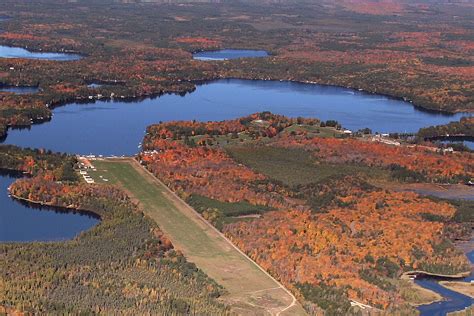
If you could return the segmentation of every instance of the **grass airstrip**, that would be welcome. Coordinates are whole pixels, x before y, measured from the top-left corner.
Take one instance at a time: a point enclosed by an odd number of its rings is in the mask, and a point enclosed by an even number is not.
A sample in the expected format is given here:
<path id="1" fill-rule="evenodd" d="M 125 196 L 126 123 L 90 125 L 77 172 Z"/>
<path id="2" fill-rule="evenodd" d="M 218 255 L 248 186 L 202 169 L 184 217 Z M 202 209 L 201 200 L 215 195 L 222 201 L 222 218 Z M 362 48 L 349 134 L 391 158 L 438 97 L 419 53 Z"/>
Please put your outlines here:
<path id="1" fill-rule="evenodd" d="M 115 160 L 96 160 L 92 162 L 97 170 L 88 172 L 96 183 L 104 183 L 103 178 L 108 183 L 120 186 L 139 204 L 146 215 L 153 219 L 172 242 L 176 249 L 181 251 L 189 261 L 193 262 L 203 271 L 226 289 L 227 293 L 223 298 L 238 314 L 269 315 L 305 315 L 304 311 L 291 293 L 239 250 L 218 231 L 207 222 L 195 211 L 140 165 L 134 159 L 117 159 Z"/>

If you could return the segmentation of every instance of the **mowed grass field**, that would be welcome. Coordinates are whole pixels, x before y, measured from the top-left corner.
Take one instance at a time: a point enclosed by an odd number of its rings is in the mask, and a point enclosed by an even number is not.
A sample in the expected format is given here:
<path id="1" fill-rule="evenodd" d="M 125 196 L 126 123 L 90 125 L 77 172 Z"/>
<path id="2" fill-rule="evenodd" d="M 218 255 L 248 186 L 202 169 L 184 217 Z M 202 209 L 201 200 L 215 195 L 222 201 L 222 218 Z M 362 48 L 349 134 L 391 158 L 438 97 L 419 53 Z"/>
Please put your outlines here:
<path id="1" fill-rule="evenodd" d="M 194 262 L 198 267 L 226 289 L 228 293 L 223 298 L 238 314 L 253 315 L 305 315 L 304 310 L 284 288 L 236 248 L 222 235 L 203 219 L 190 207 L 175 195 L 163 184 L 145 170 L 137 162 L 131 160 L 97 160 L 92 162 L 98 171 L 89 173 L 100 184 L 100 177 L 109 179 L 108 183 L 119 185 L 128 192 L 130 196 L 139 202 L 145 214 L 155 220 L 164 233 L 169 237 L 176 249 L 182 251 L 189 261 Z"/>
<path id="2" fill-rule="evenodd" d="M 265 175 L 269 178 L 290 186 L 305 185 L 312 183 L 317 183 L 339 176 L 360 174 L 369 176 L 373 178 L 383 178 L 388 176 L 387 172 L 378 168 L 352 164 L 331 164 L 323 162 L 318 162 L 313 156 L 311 152 L 296 148 L 291 149 L 271 146 L 226 146 L 227 153 L 237 161 L 247 166 L 256 171 Z"/>

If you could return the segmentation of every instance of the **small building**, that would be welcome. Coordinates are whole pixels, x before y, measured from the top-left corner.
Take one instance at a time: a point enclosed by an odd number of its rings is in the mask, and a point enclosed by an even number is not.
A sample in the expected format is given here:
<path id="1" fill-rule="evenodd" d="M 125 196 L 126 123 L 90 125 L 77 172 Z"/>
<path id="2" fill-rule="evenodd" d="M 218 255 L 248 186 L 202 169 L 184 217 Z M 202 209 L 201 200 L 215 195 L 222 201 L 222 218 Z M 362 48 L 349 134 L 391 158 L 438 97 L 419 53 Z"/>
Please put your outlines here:
<path id="1" fill-rule="evenodd" d="M 399 142 L 394 140 L 378 137 L 377 138 L 377 134 L 375 137 L 372 137 L 372 141 L 377 142 L 383 143 L 389 145 L 395 146 L 399 146 L 402 144 Z"/>
<path id="2" fill-rule="evenodd" d="M 81 168 L 82 167 L 86 169 L 92 169 L 94 168 L 92 164 L 89 159 L 88 159 L 84 157 L 80 157 L 78 160 L 80 161 Z"/>

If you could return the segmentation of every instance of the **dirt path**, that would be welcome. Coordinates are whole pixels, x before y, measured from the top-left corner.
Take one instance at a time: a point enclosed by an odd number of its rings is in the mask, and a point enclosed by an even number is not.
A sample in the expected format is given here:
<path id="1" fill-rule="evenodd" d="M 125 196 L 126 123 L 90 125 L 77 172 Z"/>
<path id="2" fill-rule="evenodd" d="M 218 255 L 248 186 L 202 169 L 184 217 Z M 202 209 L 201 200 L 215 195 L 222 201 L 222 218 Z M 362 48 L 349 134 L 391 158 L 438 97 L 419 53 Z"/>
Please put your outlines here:
<path id="1" fill-rule="evenodd" d="M 293 295 L 282 285 L 229 241 L 226 237 L 202 217 L 160 181 L 133 159 L 121 159 L 104 161 L 96 164 L 99 168 L 107 169 L 107 173 L 116 179 L 133 197 L 139 201 L 145 213 L 157 222 L 159 226 L 170 239 L 176 248 L 183 252 L 186 257 L 217 282 L 223 286 L 228 292 L 223 298 L 237 313 L 245 315 L 307 315 Z"/>

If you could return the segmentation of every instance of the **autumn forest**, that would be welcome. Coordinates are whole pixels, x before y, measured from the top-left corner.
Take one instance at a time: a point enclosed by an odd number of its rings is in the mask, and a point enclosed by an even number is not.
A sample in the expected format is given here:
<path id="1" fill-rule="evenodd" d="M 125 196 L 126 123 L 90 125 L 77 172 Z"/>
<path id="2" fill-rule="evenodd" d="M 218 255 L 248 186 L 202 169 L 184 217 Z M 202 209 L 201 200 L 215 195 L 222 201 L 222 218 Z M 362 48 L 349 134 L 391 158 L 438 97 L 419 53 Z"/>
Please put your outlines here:
<path id="1" fill-rule="evenodd" d="M 306 113 L 294 117 L 268 111 L 251 111 L 240 117 L 212 121 L 152 118 L 134 155 L 105 157 L 99 154 L 57 153 L 47 148 L 23 148 L 12 143 L 0 144 L 0 177 L 12 179 L 2 196 L 22 207 L 52 214 L 73 214 L 94 217 L 98 222 L 73 238 L 21 242 L 0 240 L 0 315 L 70 314 L 191 315 L 426 315 L 419 307 L 443 301 L 443 297 L 412 280 L 421 275 L 461 279 L 474 269 L 466 253 L 472 250 L 474 219 L 474 150 L 469 145 L 474 138 L 474 30 L 472 16 L 474 8 L 469 2 L 431 1 L 312 0 L 306 1 L 123 1 L 3 0 L 0 9 L 0 141 L 9 140 L 9 132 L 25 128 L 42 137 L 40 126 L 58 118 L 52 112 L 74 102 L 88 112 L 96 101 L 120 100 L 133 102 L 172 94 L 185 95 L 204 82 L 221 79 L 268 80 L 350 88 L 350 92 L 405 101 L 411 108 L 434 115 L 459 115 L 447 124 L 427 124 L 416 132 L 382 133 L 369 129 L 349 130 L 334 118 L 324 120 Z M 189 239 L 212 236 L 224 245 L 224 251 L 211 243 L 203 243 L 196 256 L 171 229 L 180 216 L 188 216 L 198 223 L 187 231 Z M 194 52 L 222 50 L 227 48 L 265 50 L 269 57 L 201 61 L 192 58 Z M 239 268 L 240 259 L 261 275 L 263 288 L 236 289 L 226 283 Z M 24 48 L 37 53 L 49 52 L 80 55 L 80 59 L 64 60 L 1 57 L 1 47 Z M 229 276 L 217 275 L 204 259 L 221 256 Z M 183 212 L 160 223 L 153 214 L 162 207 Z M 32 93 L 18 93 L 4 88 L 38 88 Z M 0 230 L 10 224 L 1 216 L 5 206 L 0 206 Z M 108 108 L 98 106 L 102 116 L 114 115 Z M 135 169 L 112 170 L 113 163 Z M 138 178 L 152 177 L 152 182 L 138 182 Z M 281 297 L 264 292 L 278 289 Z M 153 184 L 157 191 L 146 191 Z"/>

